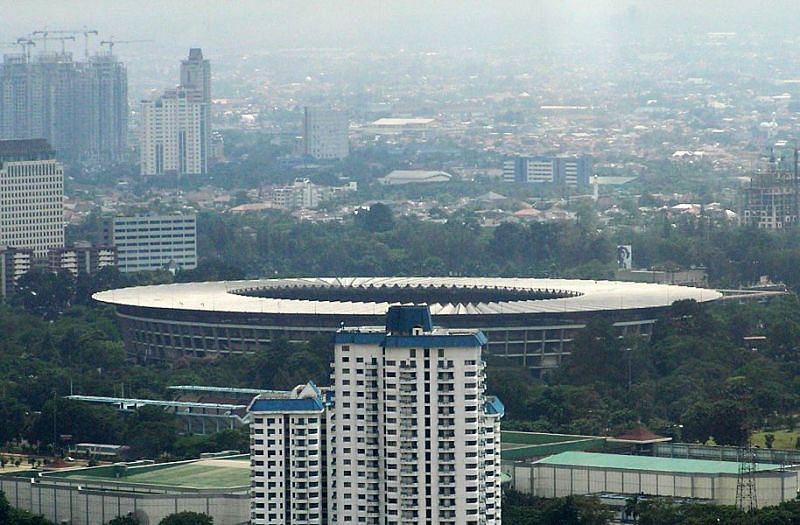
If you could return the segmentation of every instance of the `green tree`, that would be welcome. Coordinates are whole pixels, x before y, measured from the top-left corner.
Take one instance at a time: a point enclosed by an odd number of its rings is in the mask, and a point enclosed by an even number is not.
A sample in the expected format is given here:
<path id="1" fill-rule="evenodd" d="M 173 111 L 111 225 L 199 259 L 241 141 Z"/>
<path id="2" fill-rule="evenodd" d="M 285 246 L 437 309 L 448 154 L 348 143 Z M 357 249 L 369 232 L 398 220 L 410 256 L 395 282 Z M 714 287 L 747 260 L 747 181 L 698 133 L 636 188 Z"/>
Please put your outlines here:
<path id="1" fill-rule="evenodd" d="M 393 214 L 390 208 L 384 204 L 379 202 L 371 205 L 368 209 L 362 208 L 358 210 L 355 215 L 356 224 L 360 227 L 370 232 L 384 232 L 394 228 L 395 222 Z"/>
<path id="2" fill-rule="evenodd" d="M 131 447 L 130 453 L 133 458 L 156 458 L 162 454 L 172 452 L 177 439 L 177 429 L 174 415 L 168 413 L 162 408 L 154 406 L 145 406 L 138 409 L 135 414 L 128 418 L 125 433 L 125 443 Z"/>
<path id="3" fill-rule="evenodd" d="M 184 511 L 167 516 L 159 522 L 159 525 L 213 525 L 213 518 L 205 514 L 187 511 Z"/>

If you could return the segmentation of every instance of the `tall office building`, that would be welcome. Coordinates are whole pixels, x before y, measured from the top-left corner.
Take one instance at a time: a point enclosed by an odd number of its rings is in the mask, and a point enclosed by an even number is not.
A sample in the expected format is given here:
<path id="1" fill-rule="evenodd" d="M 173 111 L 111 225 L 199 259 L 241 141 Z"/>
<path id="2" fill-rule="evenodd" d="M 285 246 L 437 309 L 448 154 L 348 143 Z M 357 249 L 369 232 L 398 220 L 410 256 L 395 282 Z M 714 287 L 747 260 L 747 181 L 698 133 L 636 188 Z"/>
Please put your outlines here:
<path id="1" fill-rule="evenodd" d="M 210 107 L 211 101 L 210 62 L 204 58 L 200 49 L 192 48 L 187 60 L 182 61 L 180 74 L 181 83 L 177 88 L 167 90 L 157 98 L 141 101 L 140 158 L 142 175 L 148 176 L 172 173 L 180 175 L 193 175 L 206 173 L 211 139 Z"/>
<path id="2" fill-rule="evenodd" d="M 127 73 L 124 65 L 111 55 L 98 55 L 85 62 L 74 62 L 71 53 L 43 53 L 30 60 L 23 54 L 5 55 L 0 70 L 0 139 L 29 139 L 44 138 L 51 144 L 61 160 L 86 162 L 100 164 L 121 160 L 127 151 Z"/>
<path id="3" fill-rule="evenodd" d="M 503 179 L 507 182 L 536 183 L 549 183 L 562 186 L 573 187 L 588 187 L 592 172 L 592 160 L 590 156 L 583 155 L 575 157 L 521 156 L 505 160 L 503 166 Z"/>
<path id="4" fill-rule="evenodd" d="M 163 269 L 174 270 L 187 270 L 197 268 L 196 215 L 148 215 L 146 216 L 121 216 L 110 219 L 105 223 L 103 246 L 115 246 L 118 267 L 121 272 L 150 271 Z"/>
<path id="5" fill-rule="evenodd" d="M 253 444 L 253 471 L 252 523 L 260 525 L 295 523 L 341 523 L 499 525 L 501 521 L 500 456 L 500 420 L 505 409 L 497 398 L 484 395 L 485 375 L 481 352 L 487 341 L 482 332 L 475 330 L 447 330 L 433 328 L 427 306 L 393 306 L 388 311 L 386 327 L 366 327 L 340 330 L 336 336 L 331 390 L 314 393 L 300 386 L 295 392 L 305 392 L 304 412 L 299 411 L 301 401 L 281 402 L 281 397 L 269 392 L 251 402 Z M 310 478 L 306 450 L 309 438 L 319 441 L 325 432 L 325 449 L 311 456 L 320 469 Z M 315 483 L 313 495 L 295 492 L 299 485 L 305 487 L 309 481 Z M 276 470 L 282 471 L 282 479 L 272 478 Z"/>
<path id="6" fill-rule="evenodd" d="M 64 246 L 64 204 L 63 167 L 55 158 L 55 152 L 43 138 L 29 140 L 0 140 L 0 246 L 28 249 L 32 250 L 35 256 L 45 256 L 50 248 L 60 248 Z"/>
<path id="7" fill-rule="evenodd" d="M 349 121 L 346 113 L 338 110 L 320 108 L 304 107 L 304 129 L 303 133 L 304 143 L 304 154 L 313 158 L 323 160 L 343 159 L 349 155 Z"/>

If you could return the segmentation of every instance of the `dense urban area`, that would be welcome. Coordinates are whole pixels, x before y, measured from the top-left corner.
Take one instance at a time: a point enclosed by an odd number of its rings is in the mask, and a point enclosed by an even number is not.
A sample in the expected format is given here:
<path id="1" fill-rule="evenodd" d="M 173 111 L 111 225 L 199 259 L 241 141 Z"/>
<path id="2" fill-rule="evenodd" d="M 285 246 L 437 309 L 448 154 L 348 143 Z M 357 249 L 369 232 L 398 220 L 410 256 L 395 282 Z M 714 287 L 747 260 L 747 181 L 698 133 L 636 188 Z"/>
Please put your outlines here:
<path id="1" fill-rule="evenodd" d="M 800 32 L 786 22 L 800 13 L 787 3 L 766 18 L 735 2 L 725 17 L 725 7 L 608 2 L 543 2 L 541 7 L 425 5 L 342 5 L 345 16 L 319 1 L 308 5 L 200 2 L 181 32 L 174 29 L 179 10 L 161 6 L 127 27 L 114 22 L 121 14 L 93 0 L 75 1 L 86 9 L 13 7 L 0 2 L 0 69 L 0 525 L 258 525 L 293 524 L 555 525 L 800 524 Z"/>

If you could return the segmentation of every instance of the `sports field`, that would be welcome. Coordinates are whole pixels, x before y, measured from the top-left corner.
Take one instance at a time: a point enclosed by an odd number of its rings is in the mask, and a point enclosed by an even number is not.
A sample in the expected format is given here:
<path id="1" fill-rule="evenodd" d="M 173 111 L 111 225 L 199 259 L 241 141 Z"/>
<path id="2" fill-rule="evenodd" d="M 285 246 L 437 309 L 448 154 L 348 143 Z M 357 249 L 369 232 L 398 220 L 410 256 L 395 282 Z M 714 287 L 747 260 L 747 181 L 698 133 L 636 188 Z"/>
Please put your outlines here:
<path id="1" fill-rule="evenodd" d="M 131 483 L 175 487 L 180 487 L 202 489 L 235 488 L 247 487 L 250 483 L 249 462 L 230 460 L 202 460 L 195 462 L 166 467 L 157 466 L 137 467 L 128 469 L 126 476 L 118 478 L 110 476 L 103 476 L 122 483 Z M 98 475 L 88 475 L 80 471 L 64 476 L 70 479 L 84 479 L 98 482 Z"/>

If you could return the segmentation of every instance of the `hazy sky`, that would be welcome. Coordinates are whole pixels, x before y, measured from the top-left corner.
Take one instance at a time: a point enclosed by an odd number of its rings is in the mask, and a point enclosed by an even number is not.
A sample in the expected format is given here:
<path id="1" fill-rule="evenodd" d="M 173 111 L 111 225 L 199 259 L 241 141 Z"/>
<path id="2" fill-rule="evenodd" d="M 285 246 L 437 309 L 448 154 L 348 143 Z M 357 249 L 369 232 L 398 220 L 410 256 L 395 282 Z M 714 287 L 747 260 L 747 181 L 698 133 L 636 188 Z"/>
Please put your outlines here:
<path id="1" fill-rule="evenodd" d="M 556 43 L 578 37 L 588 41 L 615 38 L 621 33 L 637 38 L 688 31 L 775 31 L 783 35 L 795 35 L 800 17 L 800 2 L 781 0 L 754 2 L 711 0 L 580 0 L 515 1 L 495 0 L 472 1 L 434 0 L 417 1 L 331 0 L 322 1 L 216 0 L 0 0 L 0 41 L 7 42 L 35 29 L 78 28 L 88 26 L 119 39 L 153 39 L 152 50 L 183 53 L 186 47 L 197 45 L 226 52 L 267 51 L 282 48 L 309 47 L 382 48 L 435 48 L 448 46 L 499 47 Z"/>

